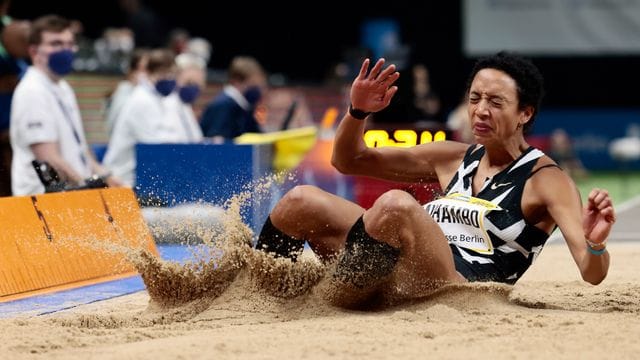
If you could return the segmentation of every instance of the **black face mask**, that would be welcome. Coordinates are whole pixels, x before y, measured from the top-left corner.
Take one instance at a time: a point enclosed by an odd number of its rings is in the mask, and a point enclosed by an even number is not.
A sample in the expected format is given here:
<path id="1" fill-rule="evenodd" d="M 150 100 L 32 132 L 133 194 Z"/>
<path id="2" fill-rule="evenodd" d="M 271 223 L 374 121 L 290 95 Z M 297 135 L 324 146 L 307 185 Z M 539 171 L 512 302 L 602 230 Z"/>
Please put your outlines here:
<path id="1" fill-rule="evenodd" d="M 168 96 L 175 89 L 176 85 L 176 81 L 172 79 L 161 79 L 156 82 L 155 87 L 158 92 L 159 93 L 163 96 Z"/>
<path id="2" fill-rule="evenodd" d="M 63 76 L 69 74 L 73 69 L 72 65 L 74 58 L 74 51 L 67 49 L 64 49 L 54 52 L 49 55 L 48 64 L 49 67 L 52 72 L 59 76 Z"/>
<path id="3" fill-rule="evenodd" d="M 195 85 L 188 85 L 181 87 L 178 92 L 178 94 L 181 99 L 184 103 L 190 104 L 194 102 L 200 94 L 200 90 L 199 86 Z"/>
<path id="4" fill-rule="evenodd" d="M 262 94 L 259 86 L 252 86 L 247 89 L 243 94 L 243 95 L 249 104 L 253 107 L 255 107 L 258 102 L 260 101 Z"/>

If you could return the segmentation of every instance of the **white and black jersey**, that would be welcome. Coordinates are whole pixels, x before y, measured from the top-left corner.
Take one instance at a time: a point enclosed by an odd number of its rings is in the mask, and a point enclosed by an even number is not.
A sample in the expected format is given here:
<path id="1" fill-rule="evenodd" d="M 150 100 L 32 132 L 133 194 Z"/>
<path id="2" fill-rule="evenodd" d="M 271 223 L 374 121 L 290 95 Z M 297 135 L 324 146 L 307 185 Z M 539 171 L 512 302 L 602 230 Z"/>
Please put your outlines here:
<path id="1" fill-rule="evenodd" d="M 453 253 L 457 270 L 470 281 L 497 281 L 513 284 L 519 279 L 536 258 L 550 235 L 525 221 L 521 208 L 521 200 L 526 181 L 534 174 L 532 170 L 540 157 L 544 156 L 543 151 L 530 147 L 509 166 L 491 178 L 486 180 L 482 188 L 477 194 L 473 194 L 472 187 L 473 179 L 485 150 L 482 145 L 471 145 L 467 151 L 462 163 L 445 191 L 445 196 L 424 205 L 425 209 L 440 226 L 448 240 Z"/>

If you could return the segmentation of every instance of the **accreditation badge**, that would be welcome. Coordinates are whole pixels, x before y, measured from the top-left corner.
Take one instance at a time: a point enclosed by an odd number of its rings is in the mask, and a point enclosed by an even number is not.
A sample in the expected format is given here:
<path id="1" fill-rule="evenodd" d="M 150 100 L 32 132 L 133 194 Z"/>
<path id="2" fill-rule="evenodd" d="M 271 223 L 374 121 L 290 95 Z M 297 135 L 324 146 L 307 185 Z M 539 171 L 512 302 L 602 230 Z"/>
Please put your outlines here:
<path id="1" fill-rule="evenodd" d="M 503 211 L 501 207 L 486 200 L 458 193 L 453 193 L 428 203 L 423 206 L 436 223 L 438 223 L 449 243 L 478 253 L 487 254 L 494 254 L 493 246 L 489 236 L 485 230 L 484 221 L 486 215 L 492 211 Z"/>

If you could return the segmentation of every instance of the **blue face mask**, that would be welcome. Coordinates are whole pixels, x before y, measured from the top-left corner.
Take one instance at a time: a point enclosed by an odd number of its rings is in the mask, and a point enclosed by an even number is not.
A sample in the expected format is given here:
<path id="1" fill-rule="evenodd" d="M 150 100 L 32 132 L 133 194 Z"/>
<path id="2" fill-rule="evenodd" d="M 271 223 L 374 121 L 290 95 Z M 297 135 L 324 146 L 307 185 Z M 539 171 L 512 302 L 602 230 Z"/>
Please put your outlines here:
<path id="1" fill-rule="evenodd" d="M 74 52 L 68 49 L 64 49 L 59 51 L 51 53 L 48 60 L 48 66 L 52 72 L 59 76 L 63 76 L 69 73 L 73 70 L 72 64 L 74 59 Z"/>
<path id="2" fill-rule="evenodd" d="M 158 93 L 159 93 L 163 96 L 168 96 L 175 89 L 176 85 L 176 81 L 172 79 L 160 79 L 155 83 L 155 87 Z"/>
<path id="3" fill-rule="evenodd" d="M 260 87 L 256 86 L 251 86 L 253 87 L 248 88 L 243 94 L 245 98 L 252 107 L 255 107 L 261 98 L 262 94 L 261 93 Z"/>
<path id="4" fill-rule="evenodd" d="M 190 104 L 194 102 L 200 94 L 200 90 L 199 86 L 195 85 L 187 85 L 185 86 L 180 88 L 178 94 L 181 100 L 185 103 Z"/>

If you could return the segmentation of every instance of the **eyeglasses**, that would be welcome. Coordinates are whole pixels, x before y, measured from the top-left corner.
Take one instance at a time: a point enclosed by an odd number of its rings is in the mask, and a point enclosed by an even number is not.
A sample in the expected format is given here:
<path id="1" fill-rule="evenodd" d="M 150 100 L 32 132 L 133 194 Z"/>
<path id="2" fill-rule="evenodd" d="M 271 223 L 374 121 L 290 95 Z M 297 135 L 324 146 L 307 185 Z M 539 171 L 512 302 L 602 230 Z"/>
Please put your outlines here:
<path id="1" fill-rule="evenodd" d="M 42 44 L 42 45 L 47 46 L 49 46 L 53 48 L 66 48 L 70 49 L 75 50 L 77 49 L 77 45 L 74 41 L 70 41 L 66 42 L 61 40 L 52 40 L 54 41 L 50 41 L 43 43 Z"/>

